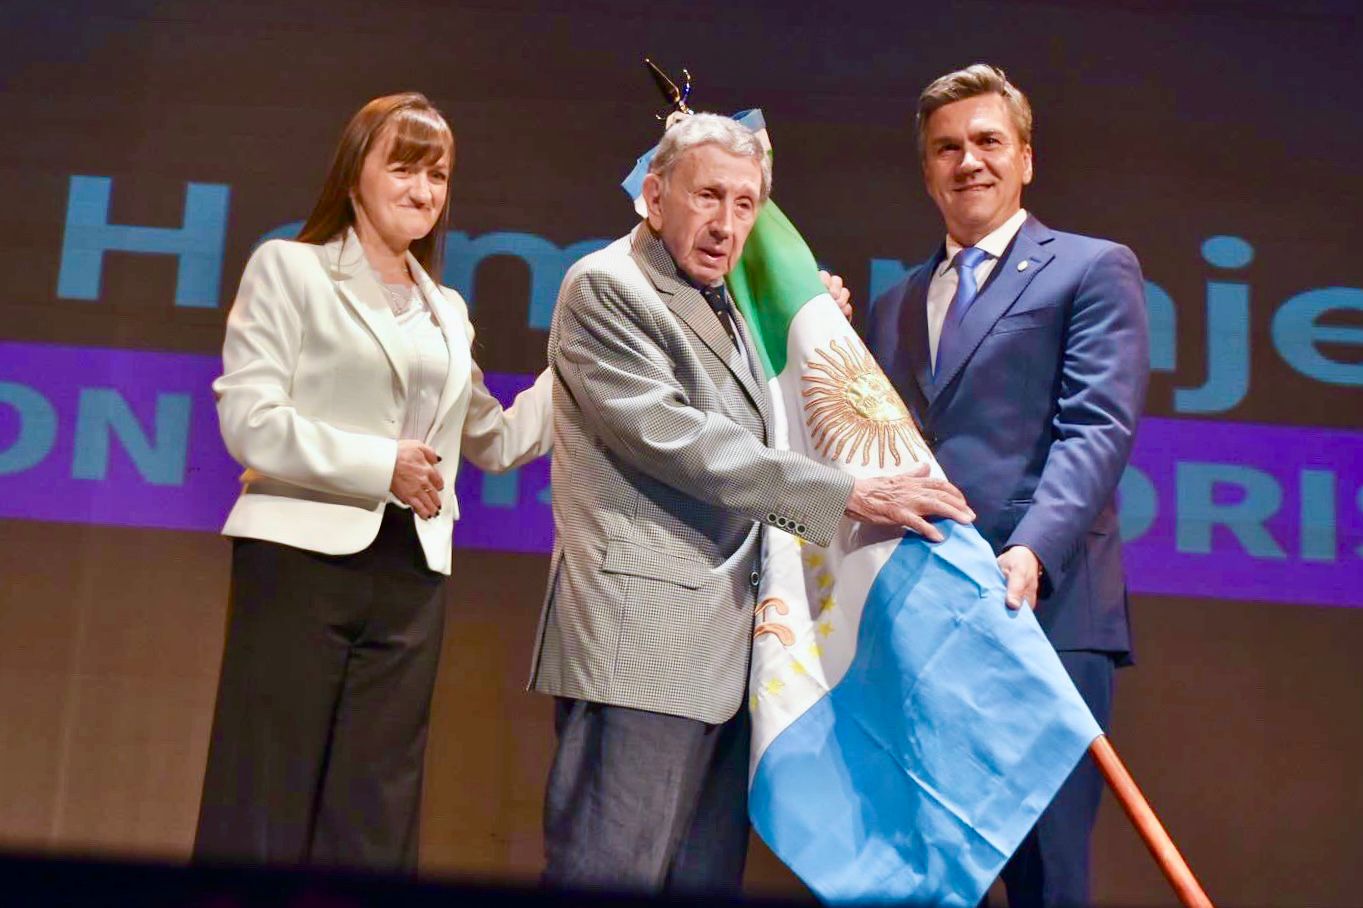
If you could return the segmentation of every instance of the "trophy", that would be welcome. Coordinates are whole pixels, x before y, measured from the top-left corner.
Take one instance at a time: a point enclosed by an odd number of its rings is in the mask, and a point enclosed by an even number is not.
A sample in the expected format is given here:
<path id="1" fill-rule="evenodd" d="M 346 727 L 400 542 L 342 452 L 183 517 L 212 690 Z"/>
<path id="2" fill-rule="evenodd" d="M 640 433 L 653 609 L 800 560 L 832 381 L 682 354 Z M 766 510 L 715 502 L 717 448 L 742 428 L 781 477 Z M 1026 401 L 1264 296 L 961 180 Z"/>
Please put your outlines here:
<path id="1" fill-rule="evenodd" d="M 682 69 L 683 87 L 679 88 L 675 82 L 669 77 L 650 59 L 646 57 L 644 63 L 664 100 L 670 109 L 665 116 L 661 113 L 656 114 L 657 119 L 665 122 L 665 128 L 669 128 L 678 120 L 693 113 L 686 103 L 693 87 L 691 77 L 686 67 Z"/>

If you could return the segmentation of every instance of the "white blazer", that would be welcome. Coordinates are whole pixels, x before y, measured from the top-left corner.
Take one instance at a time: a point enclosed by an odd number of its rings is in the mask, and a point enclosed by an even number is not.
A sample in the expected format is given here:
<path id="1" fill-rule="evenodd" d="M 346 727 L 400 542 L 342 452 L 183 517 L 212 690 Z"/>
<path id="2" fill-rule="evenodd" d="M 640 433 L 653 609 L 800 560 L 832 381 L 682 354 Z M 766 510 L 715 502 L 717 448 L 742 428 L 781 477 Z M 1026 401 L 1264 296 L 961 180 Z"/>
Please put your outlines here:
<path id="1" fill-rule="evenodd" d="M 351 554 L 365 549 L 377 536 L 392 480 L 407 391 L 408 358 L 400 329 L 352 231 L 323 245 L 273 239 L 261 245 L 249 259 L 228 321 L 223 352 L 224 374 L 213 383 L 223 440 L 230 454 L 244 466 L 241 492 L 223 528 L 224 535 L 268 540 L 326 554 Z M 437 286 L 409 253 L 408 263 L 447 340 L 451 363 L 427 442 L 444 460 L 435 466 L 445 481 L 440 515 L 428 521 L 413 517 L 430 569 L 450 574 L 453 521 L 458 517 L 455 477 L 461 454 L 483 470 L 504 471 L 548 452 L 551 442 L 551 382 L 547 370 L 504 411 L 488 391 L 470 353 L 474 333 L 464 300 L 453 289 Z"/>

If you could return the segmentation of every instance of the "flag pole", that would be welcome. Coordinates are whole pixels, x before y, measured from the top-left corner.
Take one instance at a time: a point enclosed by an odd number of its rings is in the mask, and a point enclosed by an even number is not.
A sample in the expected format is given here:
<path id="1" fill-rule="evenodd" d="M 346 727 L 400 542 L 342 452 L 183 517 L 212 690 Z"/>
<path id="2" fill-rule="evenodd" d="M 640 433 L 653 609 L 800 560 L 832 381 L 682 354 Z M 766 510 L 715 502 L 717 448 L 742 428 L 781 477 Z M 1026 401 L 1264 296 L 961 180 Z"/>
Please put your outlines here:
<path id="1" fill-rule="evenodd" d="M 1213 908 L 1213 904 L 1204 891 L 1106 736 L 1098 736 L 1090 747 L 1090 752 L 1112 791 L 1137 830 L 1152 855 L 1182 903 L 1187 908 Z"/>

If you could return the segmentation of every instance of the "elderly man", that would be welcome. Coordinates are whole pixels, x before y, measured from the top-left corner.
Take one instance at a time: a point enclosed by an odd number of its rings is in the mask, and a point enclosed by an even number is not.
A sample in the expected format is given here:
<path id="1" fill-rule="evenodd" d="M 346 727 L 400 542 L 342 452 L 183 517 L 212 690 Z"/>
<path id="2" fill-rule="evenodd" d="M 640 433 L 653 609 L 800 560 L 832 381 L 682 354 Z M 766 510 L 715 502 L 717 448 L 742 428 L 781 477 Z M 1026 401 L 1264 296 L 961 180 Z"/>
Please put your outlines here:
<path id="1" fill-rule="evenodd" d="M 558 743 L 544 806 L 547 884 L 641 890 L 734 891 L 740 884 L 748 836 L 746 797 L 749 725 L 744 703 L 763 525 L 774 525 L 819 544 L 828 544 L 844 515 L 941 537 L 926 518 L 973 519 L 958 490 L 923 471 L 861 481 L 792 452 L 772 450 L 769 402 L 747 326 L 725 294 L 723 279 L 735 264 L 770 188 L 770 161 L 753 133 L 727 117 L 698 113 L 667 131 L 643 184 L 648 217 L 624 238 L 573 265 L 562 284 L 547 349 L 554 376 L 553 505 L 557 535 L 531 679 L 531 689 L 555 695 Z"/>
<path id="2" fill-rule="evenodd" d="M 918 418 L 947 476 L 958 483 L 979 515 L 976 526 L 997 552 L 1012 607 L 1031 606 L 1100 725 L 1109 725 L 1114 666 L 1130 660 L 1127 598 L 1113 495 L 1128 458 L 1148 378 L 1148 338 L 1140 267 L 1130 249 L 1107 241 L 1050 230 L 1021 207 L 1022 188 L 1032 180 L 1031 109 L 1024 95 L 995 67 L 978 64 L 936 79 L 921 95 L 918 111 L 919 148 L 926 187 L 945 221 L 946 239 L 931 258 L 871 304 L 867 344 Z M 1089 837 L 1101 795 L 1101 779 L 1086 757 L 1002 873 L 1011 906 L 1088 904 Z"/>

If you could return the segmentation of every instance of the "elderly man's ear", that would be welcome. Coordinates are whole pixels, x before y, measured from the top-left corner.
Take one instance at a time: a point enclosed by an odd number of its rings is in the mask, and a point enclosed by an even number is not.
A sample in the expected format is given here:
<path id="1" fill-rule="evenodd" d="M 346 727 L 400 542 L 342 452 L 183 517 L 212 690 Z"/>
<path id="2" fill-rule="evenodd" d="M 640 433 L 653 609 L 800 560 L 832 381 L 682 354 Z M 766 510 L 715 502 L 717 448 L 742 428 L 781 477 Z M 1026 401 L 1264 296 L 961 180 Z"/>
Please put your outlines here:
<path id="1" fill-rule="evenodd" d="M 641 195 L 646 207 L 648 224 L 656 231 L 661 227 L 661 212 L 662 180 L 655 174 L 650 173 L 645 176 L 642 186 Z"/>
<path id="2" fill-rule="evenodd" d="M 828 271 L 820 270 L 819 275 L 833 301 L 837 304 L 845 317 L 850 322 L 853 315 L 853 309 L 850 302 L 850 292 L 839 275 L 831 275 Z"/>

